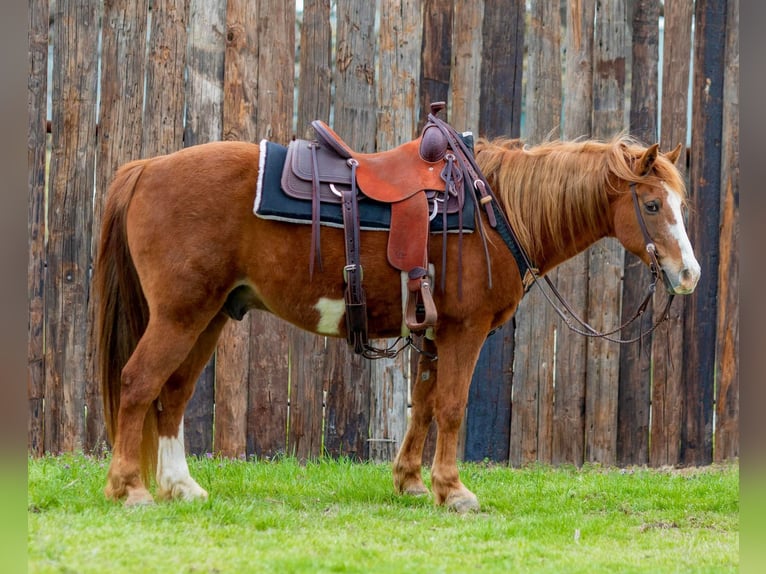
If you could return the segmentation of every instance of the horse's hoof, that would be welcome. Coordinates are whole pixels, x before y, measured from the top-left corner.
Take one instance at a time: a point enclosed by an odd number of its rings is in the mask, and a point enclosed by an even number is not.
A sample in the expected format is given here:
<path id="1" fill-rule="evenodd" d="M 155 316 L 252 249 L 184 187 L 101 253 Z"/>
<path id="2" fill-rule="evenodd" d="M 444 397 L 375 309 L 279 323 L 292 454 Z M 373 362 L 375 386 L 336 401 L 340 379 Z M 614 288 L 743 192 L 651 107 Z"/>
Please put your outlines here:
<path id="1" fill-rule="evenodd" d="M 477 497 L 469 491 L 465 490 L 466 491 L 457 492 L 450 494 L 444 501 L 445 506 L 450 510 L 461 514 L 465 514 L 471 512 L 478 512 L 480 507 Z"/>
<path id="2" fill-rule="evenodd" d="M 157 494 L 158 498 L 165 500 L 171 500 L 169 499 L 188 501 L 195 501 L 199 500 L 204 501 L 208 499 L 208 492 L 192 479 L 188 479 L 174 483 L 168 488 L 161 488 Z"/>
<path id="3" fill-rule="evenodd" d="M 428 496 L 430 493 L 423 483 L 419 484 L 414 484 L 401 490 L 401 494 L 418 497 Z"/>
<path id="4" fill-rule="evenodd" d="M 154 504 L 154 500 L 150 493 L 144 488 L 130 489 L 124 504 L 126 507 L 145 506 Z"/>

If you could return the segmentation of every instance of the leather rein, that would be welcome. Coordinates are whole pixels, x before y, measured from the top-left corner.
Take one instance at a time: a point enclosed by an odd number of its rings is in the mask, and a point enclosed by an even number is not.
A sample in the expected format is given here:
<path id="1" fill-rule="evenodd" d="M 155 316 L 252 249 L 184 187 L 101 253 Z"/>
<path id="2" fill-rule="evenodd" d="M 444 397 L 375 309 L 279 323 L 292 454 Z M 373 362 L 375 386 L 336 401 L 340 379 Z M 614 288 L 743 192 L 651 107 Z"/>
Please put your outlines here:
<path id="1" fill-rule="evenodd" d="M 636 184 L 632 181 L 630 188 L 637 219 L 643 235 L 646 250 L 650 258 L 650 270 L 652 277 L 647 294 L 633 315 L 619 326 L 611 330 L 602 332 L 596 329 L 578 316 L 552 282 L 548 276 L 543 277 L 550 290 L 567 312 L 561 310 L 538 281 L 540 277 L 535 268 L 531 267 L 535 283 L 559 316 L 572 331 L 586 337 L 601 338 L 620 344 L 628 344 L 642 341 L 645 336 L 653 332 L 661 324 L 669 319 L 669 310 L 674 298 L 674 294 L 670 294 L 660 317 L 647 331 L 641 329 L 639 335 L 629 339 L 623 339 L 612 336 L 634 322 L 642 318 L 655 292 L 658 280 L 662 273 L 656 254 L 656 247 L 649 233 L 641 211 L 636 189 Z"/>

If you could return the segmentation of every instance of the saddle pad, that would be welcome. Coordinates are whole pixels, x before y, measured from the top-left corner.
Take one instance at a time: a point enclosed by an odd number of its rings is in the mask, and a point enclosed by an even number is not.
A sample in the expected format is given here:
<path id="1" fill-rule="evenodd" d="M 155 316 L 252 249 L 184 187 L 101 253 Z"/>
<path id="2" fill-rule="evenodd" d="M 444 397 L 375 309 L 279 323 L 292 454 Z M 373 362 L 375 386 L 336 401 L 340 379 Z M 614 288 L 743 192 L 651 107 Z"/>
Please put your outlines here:
<path id="1" fill-rule="evenodd" d="M 310 224 L 312 220 L 312 200 L 302 200 L 286 195 L 281 186 L 282 173 L 287 155 L 287 147 L 264 139 L 260 143 L 260 157 L 259 174 L 253 211 L 256 216 L 267 219 L 304 224 Z M 366 198 L 359 205 L 360 228 L 364 230 L 377 230 L 386 231 L 390 229 L 391 213 L 391 205 Z M 322 225 L 343 228 L 341 204 L 320 202 L 320 221 Z M 471 232 L 475 229 L 474 212 L 474 202 L 466 196 L 463 211 L 463 232 Z M 447 231 L 458 231 L 458 213 L 447 216 Z M 438 214 L 430 223 L 430 232 L 442 232 L 442 216 Z M 473 193 L 466 186 L 466 194 Z"/>

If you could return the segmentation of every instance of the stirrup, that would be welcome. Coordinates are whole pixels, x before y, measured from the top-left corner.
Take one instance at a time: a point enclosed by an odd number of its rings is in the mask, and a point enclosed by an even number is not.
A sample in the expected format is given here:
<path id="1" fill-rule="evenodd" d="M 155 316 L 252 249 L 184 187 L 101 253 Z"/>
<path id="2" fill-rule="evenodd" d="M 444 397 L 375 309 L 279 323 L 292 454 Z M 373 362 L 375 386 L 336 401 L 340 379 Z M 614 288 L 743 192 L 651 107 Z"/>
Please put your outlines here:
<path id="1" fill-rule="evenodd" d="M 405 316 L 405 324 L 410 331 L 416 333 L 424 331 L 428 328 L 432 327 L 436 324 L 437 316 L 437 311 L 433 300 L 430 281 L 427 276 L 420 278 L 417 282 L 418 284 L 416 290 L 408 289 Z M 423 319 L 418 319 L 421 314 Z"/>

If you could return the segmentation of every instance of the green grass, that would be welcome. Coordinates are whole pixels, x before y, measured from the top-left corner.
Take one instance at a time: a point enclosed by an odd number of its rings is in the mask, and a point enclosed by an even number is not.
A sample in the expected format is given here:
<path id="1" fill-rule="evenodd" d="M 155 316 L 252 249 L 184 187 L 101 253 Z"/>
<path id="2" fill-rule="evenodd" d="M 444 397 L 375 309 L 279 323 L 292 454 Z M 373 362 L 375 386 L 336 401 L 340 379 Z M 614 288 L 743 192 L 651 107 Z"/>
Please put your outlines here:
<path id="1" fill-rule="evenodd" d="M 290 457 L 269 463 L 190 458 L 191 473 L 211 495 L 207 503 L 162 502 L 150 507 L 130 508 L 105 500 L 102 493 L 108 461 L 77 454 L 28 460 L 28 572 L 160 572 L 164 573 L 321 572 L 461 573 L 466 572 L 736 572 L 739 564 L 739 468 L 737 464 L 690 470 L 609 469 L 535 466 L 519 470 L 491 464 L 461 464 L 461 478 L 478 496 L 482 507 L 479 513 L 461 516 L 433 506 L 431 499 L 394 496 L 390 465 L 324 460 L 301 465 Z"/>

